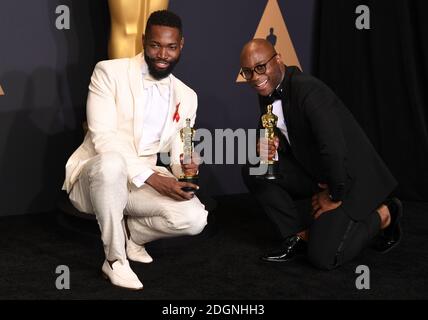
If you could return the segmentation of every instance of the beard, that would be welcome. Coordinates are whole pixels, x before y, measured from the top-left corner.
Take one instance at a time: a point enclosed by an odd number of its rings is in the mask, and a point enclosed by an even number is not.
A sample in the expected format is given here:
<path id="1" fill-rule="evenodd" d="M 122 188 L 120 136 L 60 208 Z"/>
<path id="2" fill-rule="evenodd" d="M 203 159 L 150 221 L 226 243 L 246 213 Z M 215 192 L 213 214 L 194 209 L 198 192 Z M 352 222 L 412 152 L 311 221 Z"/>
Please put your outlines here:
<path id="1" fill-rule="evenodd" d="M 156 62 L 161 61 L 166 61 L 164 60 L 149 57 L 146 53 L 144 53 L 144 57 L 146 62 L 147 63 L 149 72 L 152 77 L 157 80 L 161 80 L 161 79 L 165 78 L 171 74 L 174 68 L 179 61 L 180 60 L 180 56 L 179 56 L 174 60 L 168 61 L 169 65 L 168 67 L 162 70 L 157 69 L 155 65 Z"/>

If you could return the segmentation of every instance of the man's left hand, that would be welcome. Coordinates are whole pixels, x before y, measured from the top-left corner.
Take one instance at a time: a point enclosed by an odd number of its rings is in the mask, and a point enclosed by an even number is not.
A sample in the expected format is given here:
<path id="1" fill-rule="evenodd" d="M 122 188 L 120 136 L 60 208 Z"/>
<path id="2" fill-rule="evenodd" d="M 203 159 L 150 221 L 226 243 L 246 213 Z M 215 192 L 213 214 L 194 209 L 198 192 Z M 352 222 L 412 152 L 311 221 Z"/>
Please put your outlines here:
<path id="1" fill-rule="evenodd" d="M 319 218 L 324 212 L 336 209 L 337 208 L 342 204 L 342 201 L 335 202 L 330 199 L 329 193 L 328 186 L 324 184 L 319 184 L 320 188 L 324 189 L 320 192 L 315 194 L 312 198 L 312 209 L 313 209 L 312 213 L 315 219 Z"/>

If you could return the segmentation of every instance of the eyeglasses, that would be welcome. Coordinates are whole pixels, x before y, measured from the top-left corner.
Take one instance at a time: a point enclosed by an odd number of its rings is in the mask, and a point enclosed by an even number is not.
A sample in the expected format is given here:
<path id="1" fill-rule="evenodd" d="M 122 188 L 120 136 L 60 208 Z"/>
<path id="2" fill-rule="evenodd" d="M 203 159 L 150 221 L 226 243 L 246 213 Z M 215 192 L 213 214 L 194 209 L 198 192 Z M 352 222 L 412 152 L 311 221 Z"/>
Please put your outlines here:
<path id="1" fill-rule="evenodd" d="M 265 73 L 266 71 L 266 66 L 276 55 L 277 57 L 277 53 L 275 53 L 270 59 L 263 64 L 259 64 L 257 65 L 253 68 L 241 68 L 240 75 L 246 80 L 251 80 L 253 76 L 253 72 L 255 72 L 260 75 Z"/>

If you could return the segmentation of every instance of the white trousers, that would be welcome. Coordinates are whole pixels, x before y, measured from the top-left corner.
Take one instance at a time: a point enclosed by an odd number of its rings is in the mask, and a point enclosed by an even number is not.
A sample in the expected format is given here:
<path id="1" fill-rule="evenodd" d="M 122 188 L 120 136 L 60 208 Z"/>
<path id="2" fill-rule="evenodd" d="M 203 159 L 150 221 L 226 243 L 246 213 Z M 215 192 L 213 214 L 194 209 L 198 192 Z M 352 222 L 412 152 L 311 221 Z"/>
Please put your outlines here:
<path id="1" fill-rule="evenodd" d="M 127 222 L 132 240 L 136 243 L 141 245 L 160 238 L 184 235 L 194 235 L 200 233 L 207 223 L 207 212 L 204 206 L 196 197 L 186 201 L 177 201 L 161 194 L 147 184 L 137 189 L 134 185 L 128 183 L 125 159 L 119 153 L 111 152 L 95 156 L 85 164 L 76 183 L 74 184 L 69 196 L 72 203 L 79 211 L 96 215 L 97 220 L 100 228 L 106 259 L 110 261 L 119 260 L 123 263 L 126 259 L 124 221 L 124 214 L 128 216 Z"/>

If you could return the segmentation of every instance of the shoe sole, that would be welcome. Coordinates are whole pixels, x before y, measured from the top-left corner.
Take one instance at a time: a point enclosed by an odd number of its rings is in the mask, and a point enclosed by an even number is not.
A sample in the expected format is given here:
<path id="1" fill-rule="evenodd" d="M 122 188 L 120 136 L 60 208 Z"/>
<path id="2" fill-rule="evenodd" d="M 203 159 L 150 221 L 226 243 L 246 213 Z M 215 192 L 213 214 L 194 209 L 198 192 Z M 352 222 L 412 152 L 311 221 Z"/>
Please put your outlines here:
<path id="1" fill-rule="evenodd" d="M 386 250 L 384 251 L 380 251 L 379 253 L 383 255 L 383 254 L 387 254 L 388 253 L 392 250 L 396 248 L 400 243 L 401 241 L 401 236 L 400 239 L 392 246 Z"/>
<path id="2" fill-rule="evenodd" d="M 113 283 L 112 282 L 106 273 L 102 271 L 102 275 L 104 279 L 114 286 L 120 288 L 129 290 L 134 291 L 139 291 L 143 290 L 143 287 L 139 288 L 131 288 L 117 285 Z"/>
<path id="3" fill-rule="evenodd" d="M 283 263 L 290 262 L 296 259 L 296 257 L 286 260 L 269 260 L 261 258 L 259 259 L 263 262 L 268 263 Z"/>
<path id="4" fill-rule="evenodd" d="M 290 262 L 297 259 L 304 257 L 306 253 L 297 253 L 299 254 L 294 254 L 296 255 L 291 258 L 286 260 L 272 260 L 266 259 L 262 257 L 259 259 L 263 262 L 270 263 L 283 263 Z"/>
<path id="5" fill-rule="evenodd" d="M 401 220 L 403 215 L 403 207 L 401 201 L 397 198 L 392 198 L 394 199 L 390 199 L 397 205 L 398 209 L 398 214 L 397 221 L 398 219 L 397 225 L 398 223 L 398 229 L 400 233 L 400 236 L 397 242 L 391 247 L 384 251 L 380 252 L 382 254 L 386 254 L 388 253 L 399 245 L 402 239 L 403 235 L 401 224 Z"/>
<path id="6" fill-rule="evenodd" d="M 135 259 L 127 253 L 127 256 L 128 260 L 129 260 L 140 263 L 148 264 L 153 262 L 154 260 L 150 255 L 150 258 L 152 260 L 148 261 L 149 260 L 143 261 Z"/>
<path id="7" fill-rule="evenodd" d="M 127 255 L 128 260 L 132 260 L 130 261 L 146 264 L 148 264 L 153 262 L 153 258 L 151 261 L 145 261 L 137 260 L 132 258 Z"/>

